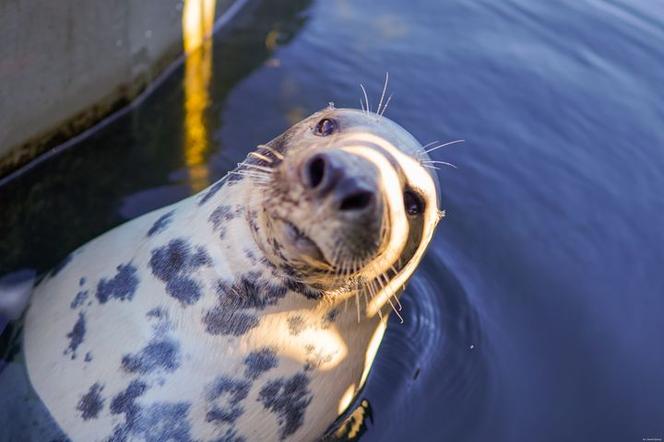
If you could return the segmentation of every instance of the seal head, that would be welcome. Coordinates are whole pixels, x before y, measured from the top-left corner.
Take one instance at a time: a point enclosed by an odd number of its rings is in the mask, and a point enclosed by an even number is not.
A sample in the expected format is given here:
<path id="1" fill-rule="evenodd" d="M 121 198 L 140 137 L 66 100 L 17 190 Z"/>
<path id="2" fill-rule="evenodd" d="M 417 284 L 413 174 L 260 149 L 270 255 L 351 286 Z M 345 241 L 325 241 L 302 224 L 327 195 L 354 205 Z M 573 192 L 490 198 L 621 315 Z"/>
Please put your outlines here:
<path id="1" fill-rule="evenodd" d="M 380 277 L 391 279 L 407 267 L 413 259 L 418 260 L 429 241 L 441 214 L 438 208 L 439 195 L 436 177 L 420 163 L 427 157 L 419 142 L 403 128 L 387 118 L 353 109 L 337 109 L 330 107 L 309 117 L 251 155 L 245 167 L 262 188 L 253 201 L 256 216 L 254 232 L 255 239 L 271 263 L 305 282 L 324 289 L 338 289 L 340 285 L 374 280 Z"/>

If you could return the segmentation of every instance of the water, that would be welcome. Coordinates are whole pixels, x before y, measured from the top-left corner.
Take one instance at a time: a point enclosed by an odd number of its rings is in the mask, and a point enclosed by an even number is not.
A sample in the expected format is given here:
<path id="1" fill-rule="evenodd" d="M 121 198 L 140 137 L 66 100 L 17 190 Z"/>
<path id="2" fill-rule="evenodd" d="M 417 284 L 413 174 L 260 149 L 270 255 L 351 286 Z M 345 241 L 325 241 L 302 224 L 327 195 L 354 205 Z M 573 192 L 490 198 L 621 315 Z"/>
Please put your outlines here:
<path id="1" fill-rule="evenodd" d="M 352 0 L 279 1 L 251 5 L 237 23 L 214 37 L 209 88 L 204 77 L 181 68 L 131 112 L 0 189 L 0 273 L 28 265 L 44 271 L 71 250 L 121 222 L 185 196 L 222 175 L 258 143 L 266 141 L 296 121 L 332 101 L 341 106 L 359 107 L 360 81 L 368 85 L 374 107 L 385 71 L 389 71 L 394 98 L 387 114 L 424 142 L 465 138 L 466 143 L 437 151 L 433 157 L 459 166 L 440 170 L 446 216 L 422 265 L 404 298 L 405 324 L 391 323 L 363 395 L 371 402 L 374 418 L 362 440 L 541 441 L 579 440 L 636 441 L 664 436 L 664 194 L 664 5 L 653 1 L 530 1 Z M 208 106 L 183 108 L 186 99 L 201 98 Z"/>

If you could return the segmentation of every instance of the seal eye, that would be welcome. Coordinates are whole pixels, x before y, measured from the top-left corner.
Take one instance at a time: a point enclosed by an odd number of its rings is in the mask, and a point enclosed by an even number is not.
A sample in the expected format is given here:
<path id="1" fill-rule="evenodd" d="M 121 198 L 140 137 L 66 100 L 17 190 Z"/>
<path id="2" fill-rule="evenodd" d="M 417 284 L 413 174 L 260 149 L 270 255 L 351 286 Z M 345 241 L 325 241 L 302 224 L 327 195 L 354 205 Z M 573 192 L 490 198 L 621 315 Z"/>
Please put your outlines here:
<path id="1" fill-rule="evenodd" d="M 411 190 L 406 190 L 404 193 L 404 204 L 405 210 L 408 215 L 413 216 L 419 215 L 423 212 L 424 208 L 424 203 L 422 199 L 418 194 Z"/>
<path id="2" fill-rule="evenodd" d="M 324 118 L 317 123 L 314 133 L 319 136 L 327 136 L 335 132 L 337 128 L 337 124 L 335 120 L 327 118 Z"/>

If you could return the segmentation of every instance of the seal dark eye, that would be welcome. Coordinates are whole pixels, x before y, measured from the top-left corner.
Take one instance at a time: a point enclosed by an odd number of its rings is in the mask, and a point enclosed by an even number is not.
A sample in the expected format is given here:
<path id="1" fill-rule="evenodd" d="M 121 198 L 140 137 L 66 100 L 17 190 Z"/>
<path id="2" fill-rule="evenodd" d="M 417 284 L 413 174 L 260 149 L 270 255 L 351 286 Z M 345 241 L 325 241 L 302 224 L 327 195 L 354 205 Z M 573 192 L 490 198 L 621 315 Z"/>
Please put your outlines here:
<path id="1" fill-rule="evenodd" d="M 406 190 L 404 193 L 404 202 L 405 210 L 408 215 L 414 216 L 419 215 L 423 212 L 424 208 L 424 202 L 418 194 L 411 190 Z"/>
<path id="2" fill-rule="evenodd" d="M 337 124 L 335 120 L 327 118 L 324 118 L 317 123 L 314 133 L 319 136 L 327 136 L 335 132 L 337 128 Z"/>

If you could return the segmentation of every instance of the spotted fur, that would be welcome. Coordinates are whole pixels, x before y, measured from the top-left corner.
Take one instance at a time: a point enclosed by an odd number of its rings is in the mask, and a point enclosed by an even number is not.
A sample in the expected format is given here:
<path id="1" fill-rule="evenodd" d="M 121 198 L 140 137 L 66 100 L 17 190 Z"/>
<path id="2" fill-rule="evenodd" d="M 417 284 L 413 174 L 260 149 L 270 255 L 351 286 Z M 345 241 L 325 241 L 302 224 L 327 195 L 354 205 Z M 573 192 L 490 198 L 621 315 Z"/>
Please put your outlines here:
<path id="1" fill-rule="evenodd" d="M 354 308 L 343 309 L 351 291 L 347 281 L 302 267 L 287 237 L 276 235 L 271 220 L 275 192 L 283 192 L 284 216 L 303 217 L 324 213 L 280 181 L 267 188 L 258 181 L 241 173 L 230 175 L 190 198 L 135 219 L 95 239 L 67 257 L 36 288 L 25 322 L 25 356 L 31 387 L 62 433 L 74 441 L 196 441 L 315 440 L 334 421 L 348 392 L 359 392 L 372 359 L 366 351 L 373 336 L 381 337 L 385 318 L 368 312 L 368 305 L 363 305 L 359 322 Z M 335 110 L 326 110 L 307 119 L 270 143 L 238 169 L 280 167 L 303 153 L 302 139 L 313 144 L 322 141 L 310 133 L 317 120 Z M 400 144 L 416 143 L 388 120 L 376 120 L 353 110 L 344 117 L 375 129 L 386 137 L 393 133 Z M 311 217 L 312 232 L 330 232 L 330 228 L 341 225 L 339 219 L 321 221 Z M 430 237 L 415 229 L 419 235 L 409 235 L 415 248 Z"/>

